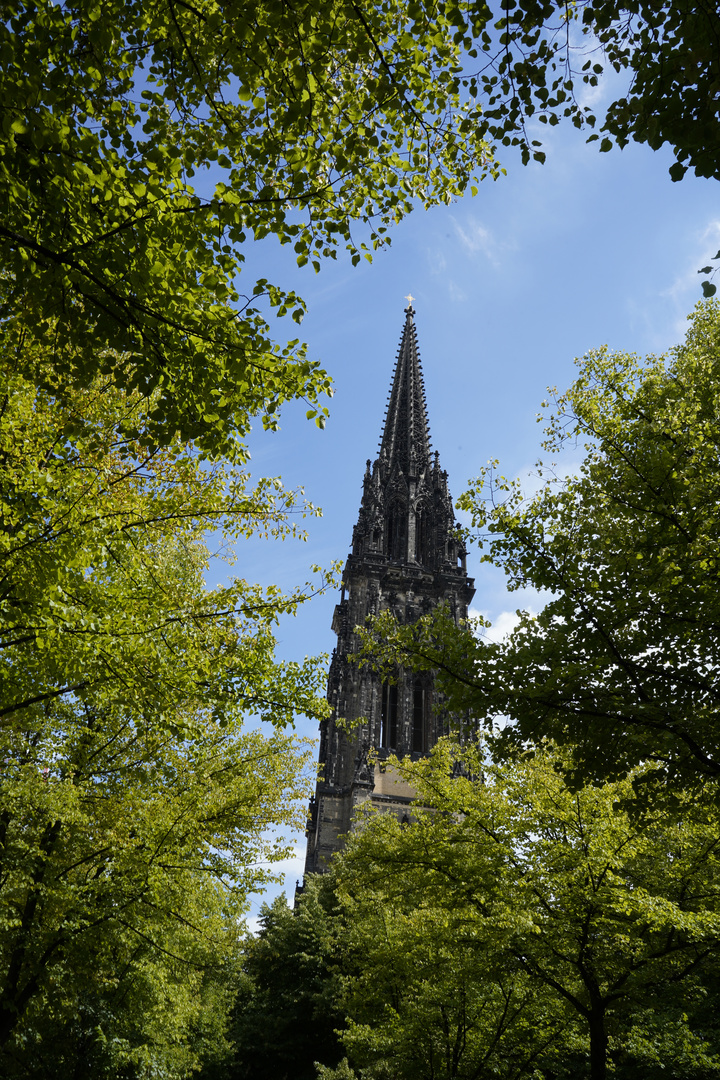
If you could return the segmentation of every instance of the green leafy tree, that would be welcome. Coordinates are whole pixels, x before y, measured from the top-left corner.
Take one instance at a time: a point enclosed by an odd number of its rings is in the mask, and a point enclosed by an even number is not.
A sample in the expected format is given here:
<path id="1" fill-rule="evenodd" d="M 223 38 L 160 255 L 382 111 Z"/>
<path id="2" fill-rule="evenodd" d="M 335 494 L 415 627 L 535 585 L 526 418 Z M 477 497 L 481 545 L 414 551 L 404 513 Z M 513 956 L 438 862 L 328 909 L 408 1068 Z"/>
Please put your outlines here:
<path id="1" fill-rule="evenodd" d="M 535 121 L 553 126 L 568 117 L 578 127 L 595 127 L 602 118 L 601 134 L 590 134 L 590 142 L 601 138 L 600 151 L 609 151 L 614 143 L 622 147 L 632 140 L 649 144 L 654 149 L 669 143 L 677 160 L 670 170 L 673 180 L 680 180 L 690 166 L 700 176 L 720 178 L 720 119 L 717 103 L 717 87 L 720 76 L 720 18 L 716 5 L 708 0 L 698 3 L 687 0 L 578 0 L 511 0 L 494 6 L 471 2 L 458 22 L 462 29 L 471 27 L 474 40 L 469 59 L 477 53 L 484 63 L 469 80 L 470 93 L 484 102 L 483 130 L 504 145 L 520 145 L 526 162 L 541 144 L 529 136 L 529 125 Z M 584 86 L 596 87 L 608 70 L 627 75 L 626 90 L 610 103 L 600 119 L 581 93 Z"/>
<path id="2" fill-rule="evenodd" d="M 0 541 L 2 572 L 0 717 L 23 718 L 59 699 L 91 701 L 96 711 L 115 702 L 140 706 L 168 729 L 185 730 L 178 708 L 221 708 L 227 700 L 282 726 L 297 712 L 317 710 L 318 667 L 274 664 L 272 626 L 281 613 L 293 613 L 310 590 L 283 595 L 273 586 L 265 591 L 240 579 L 225 588 L 204 589 L 209 553 L 202 538 L 207 530 L 223 530 L 227 544 L 254 534 L 280 538 L 305 535 L 293 520 L 316 512 L 276 480 L 263 480 L 252 490 L 247 475 L 219 463 L 209 468 L 177 441 L 167 448 L 148 449 L 127 432 L 143 425 L 153 402 L 117 390 L 110 380 L 99 379 L 86 390 L 67 391 L 63 403 L 14 374 L 9 359 L 3 372 L 0 464 L 3 499 Z"/>
<path id="3" fill-rule="evenodd" d="M 235 1063 L 229 1073 L 240 1080 L 316 1080 L 316 1061 L 330 1068 L 339 1063 L 342 1055 L 337 1032 L 343 1025 L 344 1016 L 341 1005 L 339 976 L 344 960 L 339 938 L 340 927 L 332 880 L 328 877 L 308 876 L 292 911 L 282 896 L 262 908 L 260 933 L 243 944 L 242 968 L 247 980 L 238 997 L 230 1030 L 235 1046 Z"/>
<path id="4" fill-rule="evenodd" d="M 562 779 L 557 753 L 545 748 L 510 765 L 490 765 L 481 747 L 461 749 L 444 739 L 426 760 L 396 765 L 418 792 L 413 821 L 404 827 L 391 815 L 378 815 L 353 834 L 336 868 L 349 936 L 365 960 L 361 974 L 347 983 L 347 1004 L 351 1021 L 345 1040 L 353 1058 L 383 1076 L 429 1078 L 604 1076 L 651 1077 L 668 1068 L 677 1077 L 709 1077 L 720 1073 L 717 1024 L 702 1008 L 708 981 L 717 977 L 717 950 L 720 939 L 718 818 L 712 795 L 679 797 L 679 807 L 638 811 L 632 778 L 571 792 Z"/>
<path id="5" fill-rule="evenodd" d="M 300 265 L 349 248 L 353 261 L 382 242 L 387 228 L 418 200 L 426 205 L 450 200 L 465 189 L 471 175 L 496 169 L 476 122 L 477 107 L 462 93 L 459 37 L 451 9 L 307 2 L 291 9 L 281 4 L 162 0 L 152 5 L 104 0 L 71 0 L 67 3 L 11 1 L 4 6 L 0 29 L 3 142 L 0 160 L 0 190 L 5 211 L 0 236 L 2 318 L 8 328 L 21 316 L 26 336 L 16 344 L 26 372 L 34 356 L 25 352 L 28 339 L 50 348 L 56 385 L 112 371 L 122 384 L 157 393 L 148 421 L 154 439 L 166 442 L 177 430 L 214 452 L 228 452 L 255 413 L 273 427 L 281 402 L 303 396 L 320 422 L 324 416 L 317 397 L 328 390 L 328 379 L 294 340 L 282 349 L 274 345 L 257 301 L 265 298 L 280 313 L 302 318 L 303 302 L 263 279 L 241 286 L 246 241 L 271 236 L 294 247 Z M 367 248 L 351 231 L 368 225 Z"/>
<path id="6" fill-rule="evenodd" d="M 134 436 L 154 402 L 98 376 L 86 389 L 67 388 L 61 401 L 22 378 L 5 358 L 0 423 L 0 486 L 2 490 L 0 632 L 0 1035 L 4 1076 L 188 1075 L 213 1042 L 220 1046 L 231 1000 L 220 979 L 236 940 L 247 895 L 269 879 L 268 864 L 286 853 L 275 832 L 300 817 L 307 791 L 306 752 L 284 729 L 297 713 L 323 716 L 321 663 L 283 664 L 274 661 L 273 623 L 303 600 L 303 591 L 286 596 L 239 582 L 209 591 L 203 582 L 208 558 L 204 532 L 224 530 L 228 541 L 258 531 L 285 535 L 296 530 L 287 514 L 310 511 L 272 480 L 249 490 L 246 477 L 219 465 L 211 467 L 177 442 L 152 450 Z M 250 713 L 271 723 L 269 736 L 244 724 Z"/>
<path id="7" fill-rule="evenodd" d="M 556 402 L 545 446 L 552 454 L 578 442 L 585 447 L 585 459 L 575 475 L 557 479 L 551 467 L 539 466 L 545 481 L 536 494 L 526 500 L 519 481 L 507 481 L 490 465 L 459 502 L 471 515 L 486 560 L 505 570 L 511 589 L 539 589 L 544 606 L 538 615 L 524 613 L 516 630 L 499 644 L 454 628 L 446 615 L 398 630 L 385 618 L 371 648 L 389 639 L 391 659 L 438 669 L 452 708 L 490 724 L 503 715 L 513 721 L 496 732 L 495 748 L 506 753 L 547 735 L 572 747 L 572 772 L 578 776 L 618 777 L 643 760 L 659 763 L 670 780 L 720 776 L 720 689 L 717 666 L 718 595 L 715 586 L 720 525 L 718 390 L 720 383 L 720 310 L 713 300 L 697 307 L 685 342 L 663 357 L 645 360 L 600 349 L 581 359 L 578 382 Z"/>
<path id="8" fill-rule="evenodd" d="M 512 0 L 497 6 L 474 2 L 364 4 L 310 0 L 298 5 L 165 0 L 152 5 L 104 0 L 7 0 L 0 23 L 0 97 L 3 103 L 0 184 L 4 212 L 0 230 L 0 317 L 26 374 L 33 374 L 38 343 L 52 353 L 41 377 L 52 388 L 87 382 L 99 368 L 125 386 L 157 393 L 148 421 L 152 440 L 168 442 L 177 430 L 213 453 L 236 451 L 253 414 L 272 427 L 284 400 L 305 398 L 310 416 L 323 423 L 328 379 L 296 340 L 277 346 L 266 321 L 267 305 L 301 320 L 303 301 L 262 278 L 241 284 L 249 242 L 271 236 L 294 247 L 299 264 L 319 262 L 345 246 L 354 262 L 385 241 L 388 227 L 413 207 L 448 202 L 497 169 L 492 143 L 519 146 L 524 160 L 544 159 L 534 122 L 596 124 L 596 116 L 575 96 L 583 83 L 596 84 L 606 67 L 628 72 L 630 88 L 608 108 L 600 150 L 635 139 L 675 149 L 675 179 L 690 165 L 703 175 L 718 176 L 718 13 L 711 2 Z"/>

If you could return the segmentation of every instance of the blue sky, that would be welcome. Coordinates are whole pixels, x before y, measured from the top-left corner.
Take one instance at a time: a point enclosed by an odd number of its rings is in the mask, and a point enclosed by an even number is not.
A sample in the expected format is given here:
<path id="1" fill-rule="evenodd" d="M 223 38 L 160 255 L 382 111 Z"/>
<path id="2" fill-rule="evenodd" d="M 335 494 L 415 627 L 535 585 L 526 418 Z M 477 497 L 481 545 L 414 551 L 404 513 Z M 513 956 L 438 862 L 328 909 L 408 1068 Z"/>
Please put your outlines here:
<path id="1" fill-rule="evenodd" d="M 308 543 L 253 542 L 240 547 L 234 572 L 246 579 L 289 586 L 307 579 L 310 565 L 346 558 L 358 510 L 365 459 L 375 457 L 408 292 L 413 294 L 432 438 L 456 498 L 488 459 L 498 458 L 506 476 L 527 475 L 539 454 L 542 428 L 535 420 L 548 385 L 566 388 L 574 378 L 574 358 L 599 345 L 641 354 L 662 352 L 682 339 L 687 315 L 701 296 L 699 270 L 720 247 L 720 215 L 715 182 L 687 176 L 680 184 L 669 180 L 670 153 L 636 145 L 602 154 L 571 126 L 542 130 L 548 162 L 523 167 L 514 155 L 503 160 L 508 176 L 481 184 L 478 196 L 426 212 L 419 209 L 393 230 L 391 248 L 376 255 L 372 265 L 327 261 L 319 274 L 295 268 L 293 254 L 268 241 L 254 246 L 246 272 L 300 292 L 310 308 L 301 328 L 312 358 L 320 359 L 335 381 L 330 420 L 323 432 L 305 419 L 301 404 L 285 410 L 279 433 L 253 433 L 251 469 L 258 475 L 282 475 L 288 486 L 303 486 L 309 499 L 323 508 L 323 519 L 310 522 Z M 279 653 L 288 659 L 331 650 L 334 644 L 330 624 L 335 595 L 318 598 L 280 628 Z M 502 628 L 523 600 L 506 592 L 501 574 L 481 565 L 476 551 L 470 553 L 469 571 L 476 579 L 475 606 Z M 289 889 L 301 874 L 304 837 L 297 837 L 298 858 L 286 866 Z M 296 336 L 295 323 L 278 320 L 278 339 Z M 300 722 L 298 731 L 315 736 L 315 725 Z"/>

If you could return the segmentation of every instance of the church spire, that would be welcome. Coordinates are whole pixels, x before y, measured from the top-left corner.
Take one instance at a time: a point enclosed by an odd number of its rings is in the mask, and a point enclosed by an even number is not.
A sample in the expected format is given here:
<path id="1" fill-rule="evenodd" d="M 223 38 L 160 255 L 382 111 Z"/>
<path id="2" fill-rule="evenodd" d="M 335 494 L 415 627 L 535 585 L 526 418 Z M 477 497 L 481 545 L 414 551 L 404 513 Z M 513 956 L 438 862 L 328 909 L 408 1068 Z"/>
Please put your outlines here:
<path id="1" fill-rule="evenodd" d="M 405 311 L 406 317 L 394 371 L 380 448 L 380 457 L 386 468 L 391 469 L 395 464 L 404 475 L 416 475 L 430 465 L 430 438 L 423 378 L 420 364 L 414 320 L 414 311 L 411 301 Z"/>
<path id="2" fill-rule="evenodd" d="M 367 463 L 363 479 L 361 504 L 352 547 L 343 574 L 343 591 L 332 621 L 338 639 L 329 671 L 328 692 L 331 714 L 321 724 L 320 771 L 315 797 L 310 804 L 306 873 L 323 872 L 353 827 L 355 811 L 363 803 L 407 821 L 412 813 L 412 791 L 387 762 L 390 755 L 418 757 L 428 753 L 447 730 L 449 721 L 432 672 L 417 673 L 400 666 L 385 680 L 371 664 L 355 664 L 360 647 L 357 628 L 365 625 L 367 618 L 388 610 L 401 625 L 408 625 L 440 605 L 458 622 L 465 619 L 474 593 L 473 580 L 467 577 L 464 542 L 457 529 L 446 474 L 440 467 L 437 453 L 431 457 L 426 405 L 413 318 L 412 298 L 408 298 L 403 331 L 395 365 L 378 460 Z"/>
<path id="3" fill-rule="evenodd" d="M 378 459 L 372 464 L 368 461 L 363 484 L 363 493 L 358 521 L 353 533 L 353 556 L 379 558 L 391 564 L 434 571 L 465 574 L 465 550 L 456 528 L 452 500 L 448 488 L 446 475 L 440 468 L 437 454 L 431 457 L 429 426 L 414 322 L 412 301 L 405 310 L 405 322 L 394 369 Z"/>

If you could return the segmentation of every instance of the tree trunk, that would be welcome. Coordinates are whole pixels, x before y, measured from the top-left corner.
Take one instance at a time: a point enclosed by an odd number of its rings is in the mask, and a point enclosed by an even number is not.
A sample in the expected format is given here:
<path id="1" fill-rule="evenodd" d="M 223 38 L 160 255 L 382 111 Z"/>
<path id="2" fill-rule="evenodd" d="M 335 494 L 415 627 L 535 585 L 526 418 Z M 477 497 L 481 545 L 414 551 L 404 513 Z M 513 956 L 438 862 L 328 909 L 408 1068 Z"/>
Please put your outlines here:
<path id="1" fill-rule="evenodd" d="M 603 1001 L 597 1001 L 592 1004 L 589 1018 L 590 1038 L 590 1080 L 606 1080 L 607 1070 L 607 1048 L 608 1040 L 605 1023 L 605 1006 Z"/>

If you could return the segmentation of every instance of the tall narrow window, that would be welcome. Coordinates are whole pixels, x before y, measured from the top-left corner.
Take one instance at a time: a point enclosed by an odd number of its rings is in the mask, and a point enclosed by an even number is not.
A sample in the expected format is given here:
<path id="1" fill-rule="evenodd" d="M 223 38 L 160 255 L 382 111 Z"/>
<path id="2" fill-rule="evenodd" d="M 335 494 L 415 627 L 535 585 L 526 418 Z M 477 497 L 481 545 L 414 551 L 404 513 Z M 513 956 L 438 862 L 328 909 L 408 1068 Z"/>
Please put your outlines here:
<path id="1" fill-rule="evenodd" d="M 427 512 L 422 508 L 418 508 L 415 515 L 415 559 L 422 564 L 426 563 L 427 557 Z"/>
<path id="2" fill-rule="evenodd" d="M 426 747 L 426 690 L 419 681 L 414 685 L 413 696 L 412 735 L 412 751 L 418 753 L 425 753 Z"/>
<path id="3" fill-rule="evenodd" d="M 401 503 L 396 502 L 390 507 L 386 521 L 386 553 L 392 560 L 403 561 L 407 557 L 406 552 L 406 519 L 407 515 Z"/>
<path id="4" fill-rule="evenodd" d="M 382 748 L 392 750 L 397 749 L 398 707 L 398 690 L 397 685 L 386 683 L 382 685 L 381 716 L 381 734 L 380 743 Z"/>

